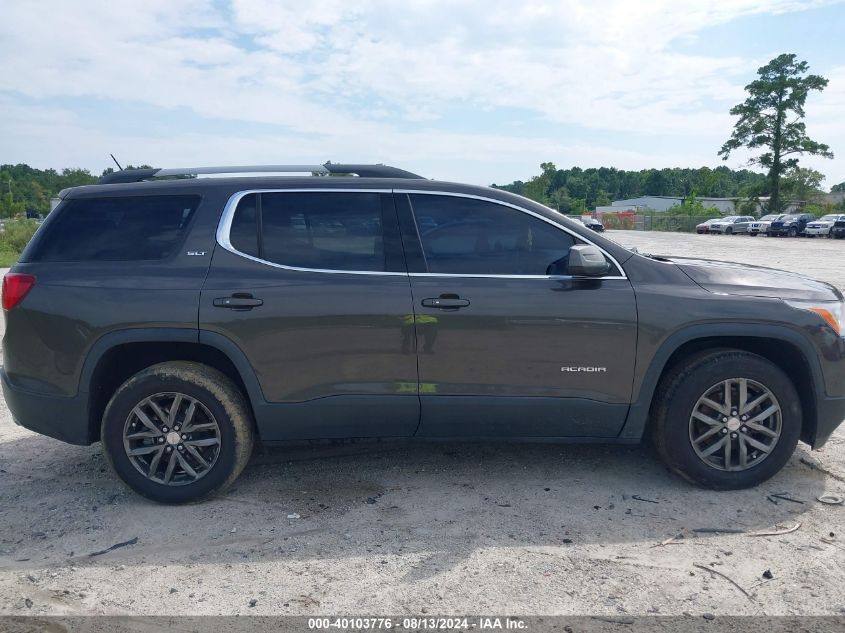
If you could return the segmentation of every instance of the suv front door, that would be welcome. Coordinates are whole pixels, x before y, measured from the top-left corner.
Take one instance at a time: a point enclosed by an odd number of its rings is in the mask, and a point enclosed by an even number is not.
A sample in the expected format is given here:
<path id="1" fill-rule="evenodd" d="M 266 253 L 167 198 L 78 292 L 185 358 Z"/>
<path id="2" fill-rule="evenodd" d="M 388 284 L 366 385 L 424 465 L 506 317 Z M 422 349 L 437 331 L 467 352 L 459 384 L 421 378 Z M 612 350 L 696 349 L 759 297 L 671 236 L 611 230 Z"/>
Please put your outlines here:
<path id="1" fill-rule="evenodd" d="M 585 241 L 541 215 L 497 201 L 456 194 L 421 192 L 395 192 L 411 272 L 420 383 L 421 421 L 418 435 L 429 437 L 612 437 L 618 434 L 626 417 L 631 395 L 637 332 L 636 304 L 632 286 L 616 263 L 603 279 L 573 278 L 565 272 L 570 246 Z"/>
<path id="2" fill-rule="evenodd" d="M 234 195 L 225 209 L 213 258 L 200 300 L 200 338 L 221 334 L 242 351 L 253 368 L 262 394 L 255 411 L 263 441 L 345 437 L 401 437 L 413 435 L 419 421 L 416 358 L 408 345 L 403 346 L 413 322 L 411 295 L 392 195 L 388 192 L 328 190 L 246 191 Z"/>

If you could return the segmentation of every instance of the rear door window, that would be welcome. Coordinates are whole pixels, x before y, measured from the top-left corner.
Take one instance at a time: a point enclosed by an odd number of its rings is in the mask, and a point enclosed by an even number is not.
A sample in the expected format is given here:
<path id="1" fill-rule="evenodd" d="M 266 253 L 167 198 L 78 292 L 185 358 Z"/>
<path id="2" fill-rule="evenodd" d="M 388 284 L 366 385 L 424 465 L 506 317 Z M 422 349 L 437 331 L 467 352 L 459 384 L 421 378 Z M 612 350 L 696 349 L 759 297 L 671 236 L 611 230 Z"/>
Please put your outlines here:
<path id="1" fill-rule="evenodd" d="M 195 195 L 155 195 L 151 196 L 86 198 L 68 200 L 56 211 L 58 215 L 50 218 L 24 255 L 26 261 L 58 262 L 160 260 L 169 257 L 184 240 L 188 227 L 201 198 Z"/>
<path id="2" fill-rule="evenodd" d="M 378 193 L 362 192 L 271 192 L 244 196 L 239 203 L 232 221 L 229 237 L 230 243 L 235 250 L 268 262 L 290 267 L 323 270 L 374 272 L 386 271 L 386 235 L 394 231 L 395 220 L 383 222 L 383 197 Z"/>

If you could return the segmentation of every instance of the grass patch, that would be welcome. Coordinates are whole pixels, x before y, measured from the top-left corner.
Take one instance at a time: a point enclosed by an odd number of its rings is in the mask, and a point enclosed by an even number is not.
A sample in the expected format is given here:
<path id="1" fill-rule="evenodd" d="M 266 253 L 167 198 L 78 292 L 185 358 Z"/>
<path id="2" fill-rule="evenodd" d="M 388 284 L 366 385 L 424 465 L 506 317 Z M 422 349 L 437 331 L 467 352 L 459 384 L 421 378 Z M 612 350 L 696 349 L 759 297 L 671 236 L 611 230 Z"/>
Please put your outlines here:
<path id="1" fill-rule="evenodd" d="M 15 264 L 21 253 L 19 253 L 8 251 L 0 251 L 0 268 L 8 268 Z"/>
<path id="2" fill-rule="evenodd" d="M 3 229 L 0 233 L 0 267 L 11 267 L 18 259 L 20 254 L 35 232 L 38 227 L 38 223 L 34 220 L 24 219 L 14 219 L 4 221 Z"/>

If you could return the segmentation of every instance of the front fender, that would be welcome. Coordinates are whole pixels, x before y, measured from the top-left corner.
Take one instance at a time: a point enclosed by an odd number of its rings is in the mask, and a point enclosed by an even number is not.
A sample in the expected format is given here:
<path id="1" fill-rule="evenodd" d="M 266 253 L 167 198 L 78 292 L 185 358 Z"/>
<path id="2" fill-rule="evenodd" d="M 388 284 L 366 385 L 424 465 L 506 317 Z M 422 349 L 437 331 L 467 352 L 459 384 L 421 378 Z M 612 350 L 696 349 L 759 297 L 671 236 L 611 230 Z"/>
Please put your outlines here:
<path id="1" fill-rule="evenodd" d="M 758 342 L 765 339 L 779 341 L 792 345 L 801 353 L 809 369 L 813 388 L 808 396 L 812 398 L 813 412 L 818 395 L 824 390 L 824 379 L 818 354 L 811 342 L 800 332 L 786 325 L 747 323 L 696 324 L 676 331 L 664 340 L 652 357 L 640 380 L 639 389 L 635 389 L 633 401 L 622 429 L 618 437 L 626 439 L 640 439 L 644 433 L 653 399 L 660 379 L 667 367 L 668 362 L 674 353 L 684 345 L 705 339 L 736 338 L 749 339 Z M 815 420 L 804 421 L 815 425 Z"/>

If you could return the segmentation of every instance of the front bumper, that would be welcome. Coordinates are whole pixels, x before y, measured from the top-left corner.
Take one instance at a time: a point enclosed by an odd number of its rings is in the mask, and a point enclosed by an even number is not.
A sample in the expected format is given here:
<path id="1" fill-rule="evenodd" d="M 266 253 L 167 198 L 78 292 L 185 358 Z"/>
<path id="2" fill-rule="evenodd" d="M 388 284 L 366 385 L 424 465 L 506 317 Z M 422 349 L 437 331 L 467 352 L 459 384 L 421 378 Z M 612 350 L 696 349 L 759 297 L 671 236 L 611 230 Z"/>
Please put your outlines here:
<path id="1" fill-rule="evenodd" d="M 825 444 L 832 434 L 845 420 L 845 397 L 836 398 L 824 397 L 817 400 L 817 419 L 815 435 L 809 443 L 815 449 L 819 449 Z"/>
<path id="2" fill-rule="evenodd" d="M 4 396 L 15 423 L 37 433 L 77 445 L 90 445 L 95 441 L 89 428 L 87 399 L 78 396 L 69 398 L 43 395 L 21 389 L 11 383 L 5 369 L 0 369 L 0 377 Z"/>
<path id="3" fill-rule="evenodd" d="M 830 232 L 830 228 L 809 228 L 809 227 L 805 229 L 805 235 L 826 235 Z"/>

